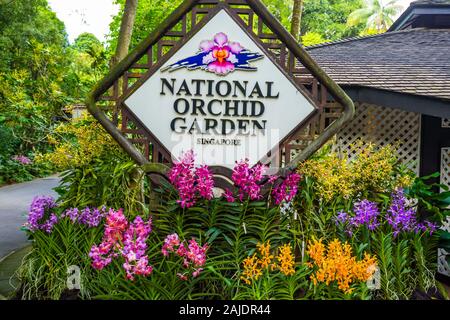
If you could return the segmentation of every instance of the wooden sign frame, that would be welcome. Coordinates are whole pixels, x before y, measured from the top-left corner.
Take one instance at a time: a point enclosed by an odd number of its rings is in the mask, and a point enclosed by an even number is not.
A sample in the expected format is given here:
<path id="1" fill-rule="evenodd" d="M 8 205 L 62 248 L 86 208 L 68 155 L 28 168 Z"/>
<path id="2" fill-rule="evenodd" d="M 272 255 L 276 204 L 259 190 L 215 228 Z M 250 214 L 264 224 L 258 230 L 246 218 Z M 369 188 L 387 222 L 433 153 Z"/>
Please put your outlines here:
<path id="1" fill-rule="evenodd" d="M 148 173 L 165 174 L 171 164 L 171 155 L 152 133 L 136 118 L 124 104 L 124 100 L 137 88 L 175 52 L 203 25 L 220 9 L 225 9 L 265 51 L 274 63 L 300 87 L 302 92 L 316 107 L 317 111 L 304 121 L 281 143 L 277 158 L 271 157 L 269 161 L 276 161 L 281 168 L 279 174 L 283 174 L 294 169 L 300 161 L 305 160 L 316 151 L 353 117 L 355 110 L 353 102 L 341 88 L 328 76 L 259 0 L 189 0 L 183 2 L 164 22 L 121 61 L 95 86 L 88 96 L 86 103 L 89 111 L 128 154 L 139 165 Z M 224 185 L 228 181 L 232 171 L 224 167 L 212 167 L 213 172 Z"/>

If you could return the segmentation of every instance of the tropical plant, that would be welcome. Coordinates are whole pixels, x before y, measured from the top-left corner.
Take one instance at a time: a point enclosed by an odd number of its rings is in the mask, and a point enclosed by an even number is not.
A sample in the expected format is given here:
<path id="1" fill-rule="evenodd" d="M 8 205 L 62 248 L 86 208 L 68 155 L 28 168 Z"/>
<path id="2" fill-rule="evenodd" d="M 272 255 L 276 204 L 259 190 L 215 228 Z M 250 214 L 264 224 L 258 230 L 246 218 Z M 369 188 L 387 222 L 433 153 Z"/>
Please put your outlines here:
<path id="1" fill-rule="evenodd" d="M 241 281 L 239 290 L 234 298 L 237 299 L 285 299 L 290 300 L 303 298 L 308 287 L 308 277 L 309 271 L 305 264 L 300 264 L 296 267 L 295 257 L 289 244 L 285 244 L 273 251 L 269 240 L 265 243 L 257 243 L 257 252 L 245 259 L 242 264 L 243 271 L 240 277 Z"/>
<path id="2" fill-rule="evenodd" d="M 381 33 L 386 31 L 393 23 L 395 17 L 399 12 L 402 8 L 402 6 L 398 4 L 398 0 L 364 0 L 364 7 L 356 10 L 351 13 L 348 17 L 347 23 L 349 27 L 364 23 L 365 25 L 364 32 L 369 32 L 373 30 L 377 33 Z"/>
<path id="3" fill-rule="evenodd" d="M 60 299 L 63 293 L 67 292 L 67 280 L 69 267 L 74 266 L 79 269 L 81 288 L 79 295 L 84 298 L 90 298 L 85 286 L 93 276 L 89 260 L 87 255 L 92 245 L 98 241 L 101 236 L 101 229 L 97 228 L 105 215 L 105 208 L 87 208 L 81 209 L 73 208 L 66 211 L 62 210 L 51 197 L 36 197 L 31 204 L 27 223 L 24 229 L 33 244 L 33 248 L 24 258 L 21 266 L 16 273 L 21 281 L 21 286 L 17 292 L 19 299 Z"/>
<path id="4" fill-rule="evenodd" d="M 338 239 L 334 239 L 325 246 L 321 240 L 316 240 L 308 244 L 307 254 L 311 258 L 311 262 L 307 262 L 308 266 L 314 270 L 311 279 L 313 286 L 313 297 L 318 298 L 334 299 L 340 297 L 347 299 L 354 297 L 365 299 L 369 297 L 368 293 L 367 282 L 375 273 L 377 265 L 377 259 L 373 256 L 367 253 L 358 261 L 356 256 L 353 255 L 352 248 L 349 243 L 341 243 Z M 363 247 L 360 247 L 357 255 L 362 256 L 362 251 Z"/>

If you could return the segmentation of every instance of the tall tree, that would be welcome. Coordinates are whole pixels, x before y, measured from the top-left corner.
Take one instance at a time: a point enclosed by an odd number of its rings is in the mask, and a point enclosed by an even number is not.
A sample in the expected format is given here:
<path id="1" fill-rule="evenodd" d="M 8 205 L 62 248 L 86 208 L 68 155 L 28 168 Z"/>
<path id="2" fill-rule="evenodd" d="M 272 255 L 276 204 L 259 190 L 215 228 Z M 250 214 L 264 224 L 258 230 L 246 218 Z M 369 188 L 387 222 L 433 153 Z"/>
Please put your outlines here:
<path id="1" fill-rule="evenodd" d="M 295 38 L 298 41 L 300 38 L 300 33 L 301 21 L 303 6 L 303 0 L 294 0 L 294 4 L 293 9 L 291 27 L 291 33 Z"/>
<path id="2" fill-rule="evenodd" d="M 158 26 L 183 0 L 139 0 L 139 3 L 137 7 L 135 19 L 132 32 L 130 47 L 133 48 L 144 39 L 146 38 L 148 34 L 155 30 Z M 110 25 L 110 37 L 109 43 L 111 50 L 117 47 L 117 43 L 119 40 L 119 36 L 124 11 L 123 10 L 114 17 L 112 22 Z M 126 0 L 114 0 L 124 8 L 125 6 Z M 112 51 L 110 54 L 114 54 Z"/>
<path id="3" fill-rule="evenodd" d="M 301 29 L 300 34 L 304 37 L 308 36 L 310 39 L 320 40 L 320 39 L 332 41 L 348 37 L 352 37 L 358 35 L 364 27 L 363 25 L 358 25 L 353 27 L 347 26 L 347 19 L 350 13 L 362 7 L 362 0 L 303 0 L 303 7 L 301 19 Z M 306 46 L 308 41 L 302 38 L 302 43 Z M 289 13 L 289 18 L 291 17 L 292 7 Z M 292 20 L 289 19 L 288 28 Z M 315 44 L 317 42 L 313 41 L 311 44 Z"/>
<path id="4" fill-rule="evenodd" d="M 347 23 L 350 26 L 354 26 L 358 24 L 365 23 L 365 32 L 372 33 L 378 33 L 385 32 L 393 24 L 393 20 L 396 15 L 402 8 L 402 6 L 398 4 L 398 0 L 388 0 L 387 2 L 382 0 L 365 0 L 364 7 L 356 10 L 351 13 L 348 18 Z"/>
<path id="5" fill-rule="evenodd" d="M 117 63 L 125 57 L 128 53 L 129 49 L 137 10 L 138 0 L 126 0 L 120 28 L 118 40 L 115 54 L 113 60 L 113 64 Z"/>
<path id="6" fill-rule="evenodd" d="M 137 8 L 138 4 L 138 0 L 126 0 L 121 21 L 120 29 L 115 53 L 112 60 L 112 65 L 119 63 L 128 53 L 132 37 L 133 29 L 136 17 Z M 118 115 L 119 111 L 117 105 L 113 113 L 113 122 L 117 124 L 118 122 Z M 119 81 L 119 87 L 121 87 L 123 82 Z"/>

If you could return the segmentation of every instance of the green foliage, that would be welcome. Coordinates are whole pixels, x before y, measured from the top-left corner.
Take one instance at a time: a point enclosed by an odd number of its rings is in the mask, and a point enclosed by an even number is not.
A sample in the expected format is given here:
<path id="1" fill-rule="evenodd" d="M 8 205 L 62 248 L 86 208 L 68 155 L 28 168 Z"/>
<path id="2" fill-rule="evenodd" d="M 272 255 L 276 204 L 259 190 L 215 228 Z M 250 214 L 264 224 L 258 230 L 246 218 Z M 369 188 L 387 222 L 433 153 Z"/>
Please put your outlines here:
<path id="1" fill-rule="evenodd" d="M 355 36 L 359 34 L 364 27 L 361 23 L 353 26 L 347 26 L 347 19 L 349 14 L 356 9 L 361 8 L 362 4 L 362 0 L 305 0 L 302 21 L 301 34 L 305 35 L 309 32 L 313 32 L 321 35 L 325 39 L 332 40 L 332 41 Z"/>
<path id="2" fill-rule="evenodd" d="M 33 161 L 34 155 L 30 153 L 25 154 L 32 162 L 28 164 L 23 164 L 13 158 L 19 155 L 14 152 L 19 151 L 20 141 L 14 134 L 11 128 L 2 124 L 0 120 L 0 141 L 3 141 L 0 145 L 0 185 L 15 182 L 21 182 L 30 180 L 34 177 L 39 177 L 51 173 L 51 168 L 46 164 L 39 164 Z M 24 154 L 19 154 L 23 156 Z"/>
<path id="3" fill-rule="evenodd" d="M 381 286 L 377 293 L 377 298 L 388 300 L 401 300 L 410 299 L 414 291 L 419 289 L 426 292 L 431 288 L 437 287 L 434 278 L 434 274 L 436 267 L 433 259 L 436 259 L 436 237 L 429 238 L 414 234 L 402 234 L 397 238 L 388 232 L 379 232 L 372 238 L 373 252 L 377 254 L 379 264 L 381 280 Z"/>
<path id="4" fill-rule="evenodd" d="M 70 104 L 83 101 L 88 90 L 106 69 L 106 58 L 102 44 L 91 35 L 82 34 L 73 46 L 69 45 L 63 24 L 50 9 L 46 0 L 25 0 L 0 3 L 0 120 L 1 132 L 9 131 L 11 138 L 5 147 L 0 148 L 0 183 L 19 182 L 45 175 L 53 171 L 50 165 L 42 163 L 19 167 L 16 162 L 9 160 L 14 155 L 25 155 L 34 160 L 34 155 L 47 152 L 51 149 L 47 139 L 58 121 L 65 117 L 64 108 Z"/>
<path id="5" fill-rule="evenodd" d="M 302 38 L 302 44 L 307 46 L 354 36 L 358 35 L 364 28 L 364 23 L 358 24 L 354 26 L 348 26 L 347 21 L 348 15 L 357 9 L 361 8 L 363 4 L 363 0 L 304 0 L 303 11 L 301 23 L 301 33 L 306 38 Z M 138 4 L 135 23 L 130 48 L 133 48 L 158 26 L 181 2 L 180 0 L 173 1 L 163 0 L 140 0 Z M 277 0 L 262 0 L 269 10 L 282 24 L 288 31 L 290 29 L 292 17 L 293 1 Z M 116 3 L 120 4 L 121 8 L 119 12 L 114 18 L 110 26 L 109 56 L 113 55 L 116 47 L 125 0 L 116 0 Z"/>
<path id="6" fill-rule="evenodd" d="M 60 124 L 49 138 L 53 146 L 53 150 L 38 157 L 40 163 L 50 163 L 55 167 L 62 171 L 61 176 L 61 183 L 56 190 L 60 196 L 59 201 L 62 208 L 91 206 L 98 207 L 104 205 L 116 208 L 124 208 L 127 212 L 132 212 L 138 209 L 142 209 L 142 192 L 148 192 L 148 185 L 142 189 L 138 186 L 145 184 L 143 173 L 139 171 L 135 163 L 124 153 L 113 139 L 100 125 L 95 119 L 89 116 L 85 116 L 73 121 Z"/>
<path id="7" fill-rule="evenodd" d="M 329 40 L 325 39 L 321 34 L 314 32 L 307 32 L 305 35 L 301 36 L 301 40 L 302 44 L 306 47 L 315 45 L 320 44 L 325 42 L 329 42 Z"/>
<path id="8" fill-rule="evenodd" d="M 89 228 L 83 225 L 73 223 L 68 219 L 62 219 L 54 228 L 53 232 L 48 234 L 40 230 L 28 235 L 33 241 L 33 249 L 24 259 L 23 263 L 17 272 L 18 277 L 21 281 L 22 285 L 18 293 L 21 299 L 60 299 L 61 295 L 67 290 L 68 267 L 77 265 L 80 269 L 81 283 L 80 297 L 89 298 L 89 292 L 86 287 L 94 276 L 94 270 L 92 269 L 88 255 L 92 246 L 100 241 L 103 234 L 101 228 Z"/>
<path id="9" fill-rule="evenodd" d="M 95 83 L 99 81 L 103 75 L 107 73 L 108 69 L 108 61 L 107 52 L 103 45 L 93 34 L 87 33 L 82 33 L 76 38 L 74 42 L 67 50 L 68 65 L 64 73 L 64 81 L 62 87 L 71 103 L 81 103 L 85 100 L 87 93 L 91 90 Z"/>
<path id="10" fill-rule="evenodd" d="M 443 220 L 450 212 L 448 209 L 450 204 L 450 192 L 449 187 L 443 184 L 439 184 L 432 181 L 435 180 L 439 177 L 440 173 L 435 173 L 430 175 L 416 178 L 410 187 L 405 189 L 405 193 L 409 195 L 412 198 L 417 199 L 418 205 L 422 208 L 434 219 L 439 220 Z M 441 190 L 443 192 L 435 192 Z"/>
<path id="11" fill-rule="evenodd" d="M 97 159 L 88 165 L 63 172 L 60 186 L 56 190 L 60 196 L 59 200 L 64 208 L 73 207 L 78 207 L 91 206 L 98 207 L 104 205 L 116 208 L 123 208 L 129 211 L 133 211 L 142 206 L 138 199 L 141 199 L 141 188 L 129 188 L 133 181 L 133 174 L 136 168 L 135 164 L 124 156 L 117 158 Z"/>
<path id="12" fill-rule="evenodd" d="M 287 30 L 291 30 L 290 29 L 293 7 L 293 1 L 291 0 L 285 1 L 287 0 L 263 0 L 262 2 L 266 5 L 269 10 L 282 24 Z"/>

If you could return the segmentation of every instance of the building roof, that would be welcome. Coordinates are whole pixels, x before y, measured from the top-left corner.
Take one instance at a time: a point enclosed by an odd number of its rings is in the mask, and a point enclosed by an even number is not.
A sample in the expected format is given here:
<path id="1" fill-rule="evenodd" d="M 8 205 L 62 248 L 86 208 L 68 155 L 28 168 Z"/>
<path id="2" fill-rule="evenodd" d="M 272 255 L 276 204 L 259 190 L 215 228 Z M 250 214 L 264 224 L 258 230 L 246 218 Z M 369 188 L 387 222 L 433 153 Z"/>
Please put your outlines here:
<path id="1" fill-rule="evenodd" d="M 410 94 L 436 98 L 450 101 L 450 29 L 436 29 L 414 28 L 397 31 L 393 31 L 373 36 L 348 39 L 306 48 L 309 53 L 328 74 L 332 78 L 339 84 L 345 86 L 357 86 L 388 90 L 393 92 Z"/>
<path id="2" fill-rule="evenodd" d="M 420 0 L 412 2 L 409 6 L 393 24 L 388 31 L 393 31 L 417 27 L 417 26 L 438 27 L 443 27 L 448 28 L 450 25 L 450 0 Z"/>

